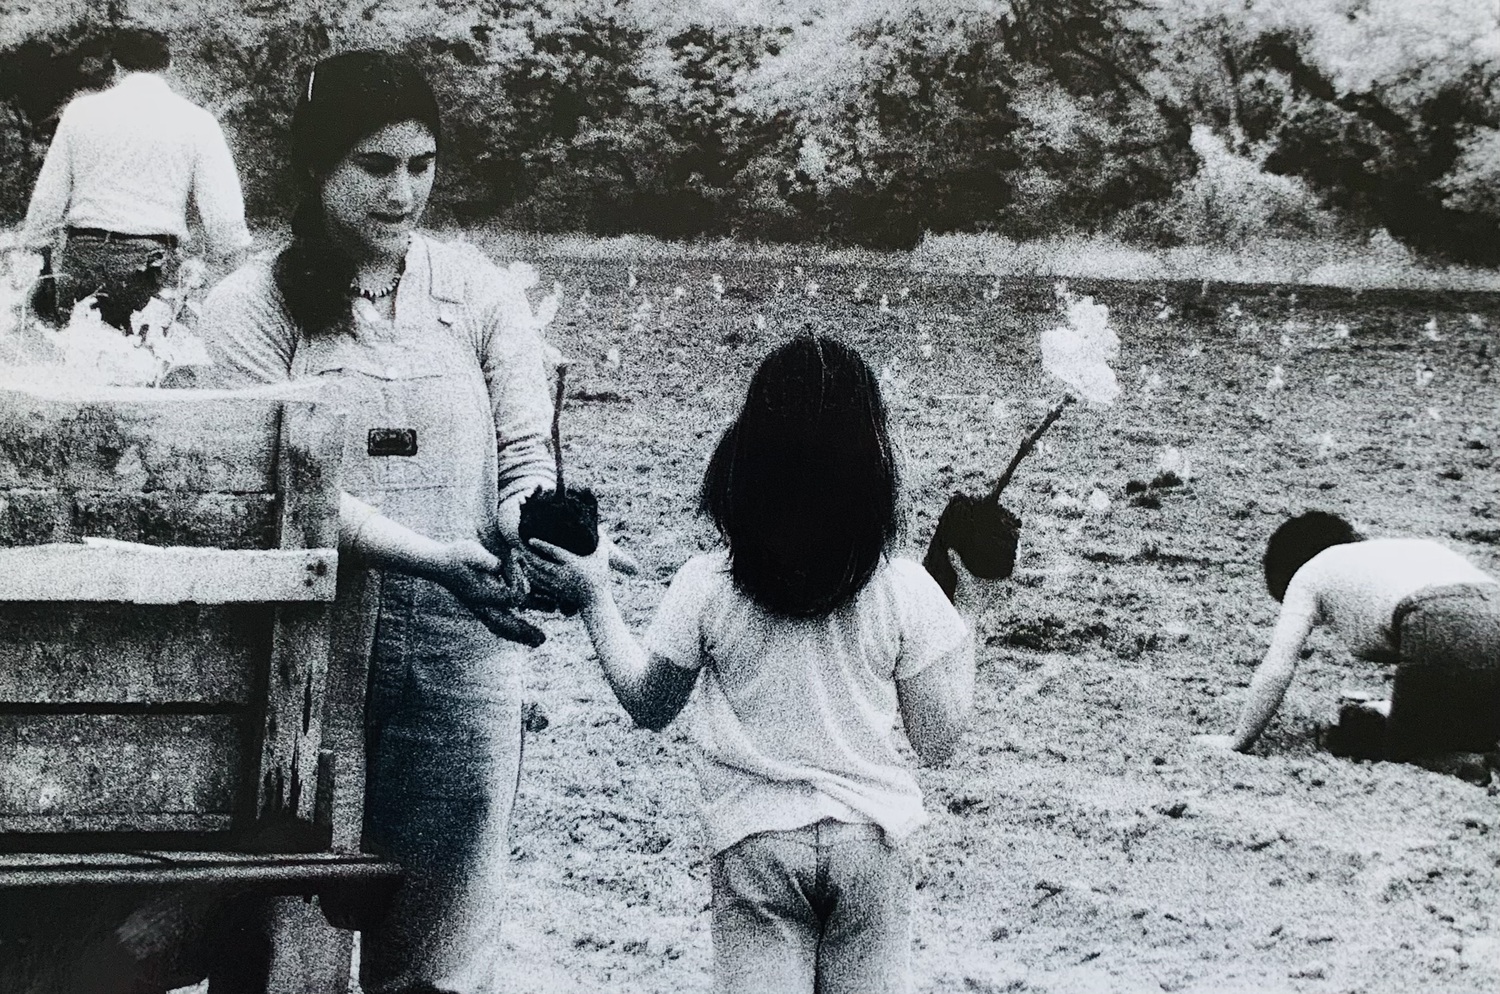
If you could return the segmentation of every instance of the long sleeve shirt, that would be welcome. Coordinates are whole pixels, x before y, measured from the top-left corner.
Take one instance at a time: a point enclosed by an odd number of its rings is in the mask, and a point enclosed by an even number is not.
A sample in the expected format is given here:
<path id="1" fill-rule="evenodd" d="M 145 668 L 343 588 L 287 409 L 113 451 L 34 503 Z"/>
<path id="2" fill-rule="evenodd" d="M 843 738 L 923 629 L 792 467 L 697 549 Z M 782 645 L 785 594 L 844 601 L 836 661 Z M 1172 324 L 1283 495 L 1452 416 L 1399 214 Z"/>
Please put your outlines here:
<path id="1" fill-rule="evenodd" d="M 464 529 L 467 536 L 488 533 L 479 518 L 493 516 L 497 505 L 517 504 L 538 486 L 553 486 L 553 463 L 546 448 L 552 410 L 543 347 L 529 302 L 513 280 L 473 248 L 432 241 L 419 234 L 412 239 L 396 300 L 397 318 L 389 327 L 377 328 L 356 319 L 352 330 L 307 338 L 295 325 L 275 285 L 272 258 L 255 259 L 217 285 L 204 302 L 199 324 L 214 362 L 197 377 L 199 386 L 229 388 L 310 378 L 329 379 L 359 416 L 351 415 L 344 467 L 344 489 L 409 527 L 432 534 L 420 516 L 404 517 L 374 492 L 405 474 L 445 480 L 461 477 L 474 485 L 463 501 L 476 508 L 475 522 Z M 385 427 L 415 428 L 413 458 L 369 458 L 368 431 Z M 465 411 L 466 383 L 478 391 L 475 413 L 493 423 L 483 447 L 452 443 Z M 443 384 L 447 400 L 429 411 L 407 396 L 424 384 Z M 408 479 L 405 493 L 423 493 Z M 368 489 L 354 481 L 368 477 L 373 481 Z"/>
<path id="2" fill-rule="evenodd" d="M 160 74 L 131 73 L 106 91 L 77 97 L 65 109 L 33 191 L 22 236 L 33 246 L 49 245 L 63 226 L 104 229 L 125 234 L 168 235 L 186 240 L 189 202 L 195 206 L 212 252 L 228 253 L 247 247 L 252 240 L 246 225 L 241 185 L 224 135 L 213 115 L 172 91 Z"/>

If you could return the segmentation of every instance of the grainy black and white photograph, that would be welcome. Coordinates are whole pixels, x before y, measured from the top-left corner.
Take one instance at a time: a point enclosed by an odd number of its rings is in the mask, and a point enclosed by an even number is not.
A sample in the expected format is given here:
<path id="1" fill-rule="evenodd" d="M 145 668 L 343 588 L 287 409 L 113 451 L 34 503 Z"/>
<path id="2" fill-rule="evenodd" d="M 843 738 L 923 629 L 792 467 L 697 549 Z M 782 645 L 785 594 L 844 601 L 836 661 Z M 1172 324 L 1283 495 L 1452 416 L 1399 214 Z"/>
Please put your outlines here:
<path id="1" fill-rule="evenodd" d="M 1500 978 L 1500 0 L 0 0 L 0 994 L 1494 994 Z"/>

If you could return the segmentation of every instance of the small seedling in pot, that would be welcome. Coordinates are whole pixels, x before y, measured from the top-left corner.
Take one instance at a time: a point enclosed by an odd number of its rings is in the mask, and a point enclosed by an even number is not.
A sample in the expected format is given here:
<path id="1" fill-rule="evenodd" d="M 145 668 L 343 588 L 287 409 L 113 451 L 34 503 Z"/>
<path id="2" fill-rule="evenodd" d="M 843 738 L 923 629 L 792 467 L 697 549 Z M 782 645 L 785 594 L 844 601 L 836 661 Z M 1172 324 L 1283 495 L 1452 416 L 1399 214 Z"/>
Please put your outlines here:
<path id="1" fill-rule="evenodd" d="M 560 435 L 560 421 L 563 404 L 566 366 L 559 366 L 558 371 L 551 435 L 555 459 L 555 487 L 549 491 L 538 486 L 521 506 L 519 535 L 523 543 L 536 538 L 579 555 L 588 555 L 594 552 L 598 543 L 599 520 L 597 499 L 593 492 L 585 488 L 569 489 L 565 484 Z M 526 607 L 536 610 L 559 610 L 568 615 L 576 613 L 578 605 L 556 603 L 550 595 L 535 590 Z"/>
<path id="2" fill-rule="evenodd" d="M 1021 444 L 1006 469 L 984 497 L 955 492 L 945 506 L 922 563 L 952 601 L 958 578 L 947 554 L 952 549 L 968 571 L 983 579 L 1004 579 L 1013 573 L 1022 519 L 1000 504 L 1000 496 L 1024 458 L 1067 407 L 1079 399 L 1109 407 L 1121 391 L 1109 362 L 1118 355 L 1119 339 L 1108 326 L 1108 309 L 1087 297 L 1078 297 L 1059 291 L 1067 306 L 1068 324 L 1042 333 L 1041 346 L 1044 368 L 1068 387 L 1068 391 Z"/>

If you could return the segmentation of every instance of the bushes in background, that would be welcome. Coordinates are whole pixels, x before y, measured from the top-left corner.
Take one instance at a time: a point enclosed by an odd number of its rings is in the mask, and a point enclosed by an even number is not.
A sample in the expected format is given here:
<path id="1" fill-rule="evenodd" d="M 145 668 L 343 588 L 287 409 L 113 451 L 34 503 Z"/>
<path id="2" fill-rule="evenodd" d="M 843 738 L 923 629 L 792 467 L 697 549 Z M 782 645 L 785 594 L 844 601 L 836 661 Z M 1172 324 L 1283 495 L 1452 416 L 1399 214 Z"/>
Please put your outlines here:
<path id="1" fill-rule="evenodd" d="M 172 33 L 184 89 L 216 112 L 236 143 L 250 210 L 264 219 L 287 214 L 283 142 L 299 70 L 321 54 L 359 44 L 403 48 L 428 68 L 443 97 L 449 134 L 434 207 L 457 223 L 498 222 L 525 230 L 822 240 L 885 247 L 911 246 L 925 232 L 991 232 L 1011 239 L 1102 234 L 1158 244 L 1386 230 L 1422 252 L 1471 261 L 1500 261 L 1497 81 L 1500 27 L 1489 5 L 1437 0 L 1418 11 L 1399 0 L 884 0 L 819 5 L 809 0 L 440 0 L 384 0 L 347 6 L 336 0 L 63 0 L 55 17 L 9 17 L 16 0 L 0 2 L 0 213 L 20 217 L 57 109 L 75 89 L 97 84 L 104 27 L 131 15 Z"/>

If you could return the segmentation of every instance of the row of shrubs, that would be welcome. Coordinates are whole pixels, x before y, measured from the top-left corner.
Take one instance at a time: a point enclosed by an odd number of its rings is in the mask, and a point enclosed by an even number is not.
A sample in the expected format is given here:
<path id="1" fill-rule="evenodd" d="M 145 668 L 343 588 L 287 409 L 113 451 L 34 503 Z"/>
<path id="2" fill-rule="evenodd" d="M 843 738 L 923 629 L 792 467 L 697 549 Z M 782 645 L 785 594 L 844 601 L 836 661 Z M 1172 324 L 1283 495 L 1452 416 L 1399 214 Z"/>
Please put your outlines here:
<path id="1" fill-rule="evenodd" d="M 124 0 L 79 0 L 68 20 L 16 24 L 0 37 L 0 216 L 19 219 L 61 106 L 75 91 L 103 84 L 109 24 L 129 16 L 158 24 L 173 36 L 180 87 L 215 110 L 236 144 L 250 211 L 263 220 L 279 219 L 287 206 L 284 134 L 300 71 L 315 58 L 341 47 L 371 43 L 405 50 L 426 66 L 443 96 L 449 133 L 434 206 L 448 222 L 607 235 L 636 232 L 668 238 L 711 236 L 907 247 L 927 232 L 982 232 L 1014 239 L 1097 233 L 1143 244 L 1234 243 L 1259 237 L 1357 237 L 1380 228 L 1424 254 L 1484 264 L 1500 261 L 1493 174 L 1475 166 L 1474 146 L 1499 133 L 1492 71 L 1453 72 L 1414 90 L 1410 74 L 1383 70 L 1405 89 L 1387 94 L 1378 78 L 1354 93 L 1320 64 L 1318 26 L 1246 22 L 1244 0 L 1152 5 L 1133 0 L 1052 0 L 1030 3 L 862 0 L 833 15 L 807 0 L 679 10 L 662 0 L 387 0 L 371 4 L 213 0 L 132 10 Z"/>

